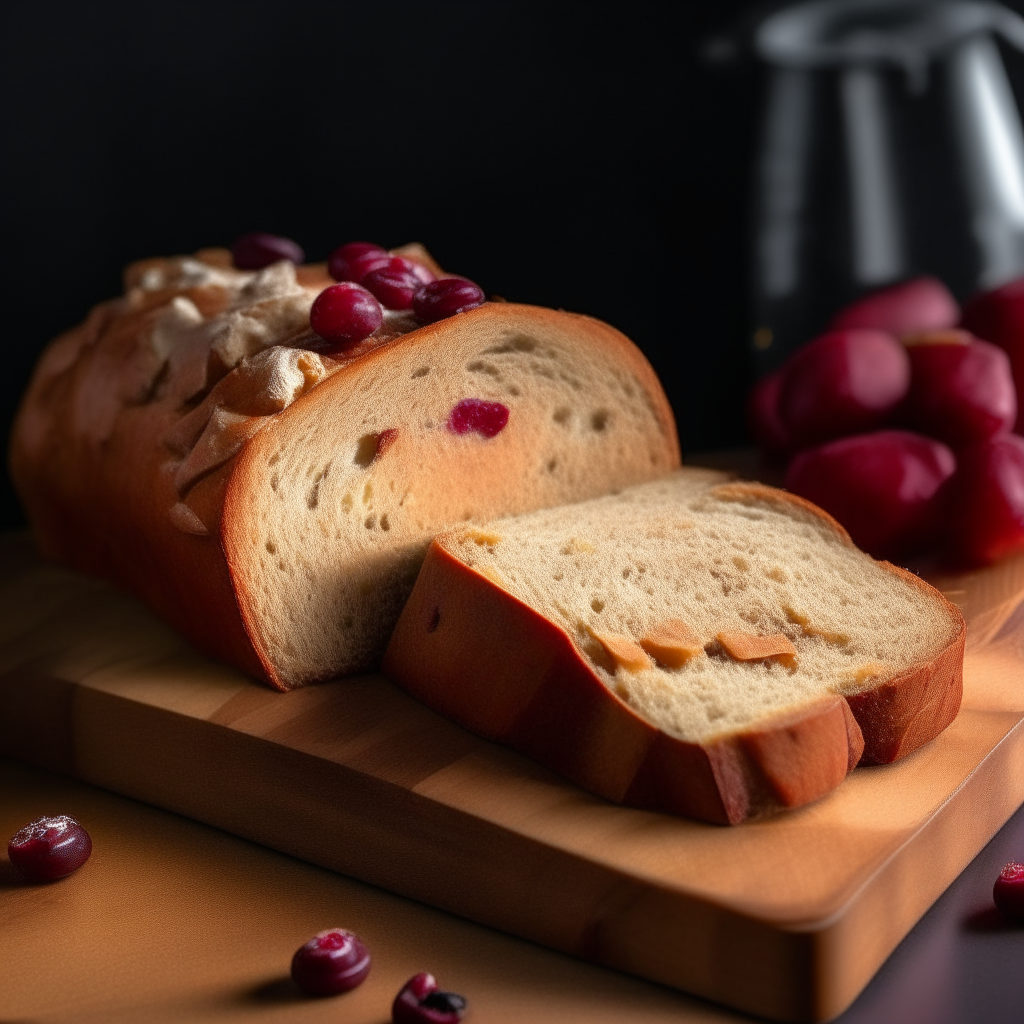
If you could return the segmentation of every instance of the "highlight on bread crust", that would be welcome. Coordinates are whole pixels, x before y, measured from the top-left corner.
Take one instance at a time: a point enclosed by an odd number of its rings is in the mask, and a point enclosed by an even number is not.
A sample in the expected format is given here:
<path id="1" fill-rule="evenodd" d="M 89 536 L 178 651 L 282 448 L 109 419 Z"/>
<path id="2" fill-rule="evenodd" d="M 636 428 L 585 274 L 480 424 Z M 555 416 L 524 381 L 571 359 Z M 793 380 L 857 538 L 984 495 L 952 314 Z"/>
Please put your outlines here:
<path id="1" fill-rule="evenodd" d="M 323 267 L 278 262 L 254 273 L 234 269 L 225 250 L 144 262 L 127 268 L 125 296 L 96 307 L 84 324 L 56 340 L 42 356 L 16 421 L 11 448 L 11 473 L 44 553 L 89 574 L 103 576 L 139 596 L 202 649 L 281 689 L 375 667 L 432 535 L 447 526 L 574 501 L 662 475 L 679 464 L 678 442 L 668 401 L 647 361 L 620 332 L 585 316 L 507 303 L 488 303 L 425 327 L 409 312 L 385 312 L 381 330 L 341 352 L 326 348 L 308 326 L 311 302 L 331 281 Z M 438 270 L 421 246 L 395 250 Z"/>
<path id="2" fill-rule="evenodd" d="M 835 521 L 805 500 L 761 485 L 730 483 L 711 471 L 685 469 L 670 477 L 566 508 L 544 510 L 470 529 L 454 528 L 434 540 L 386 653 L 383 670 L 415 697 L 481 735 L 513 746 L 602 797 L 718 823 L 731 823 L 814 800 L 835 788 L 856 764 L 894 761 L 937 735 L 953 719 L 960 704 L 965 627 L 960 611 L 915 576 L 858 551 Z"/>

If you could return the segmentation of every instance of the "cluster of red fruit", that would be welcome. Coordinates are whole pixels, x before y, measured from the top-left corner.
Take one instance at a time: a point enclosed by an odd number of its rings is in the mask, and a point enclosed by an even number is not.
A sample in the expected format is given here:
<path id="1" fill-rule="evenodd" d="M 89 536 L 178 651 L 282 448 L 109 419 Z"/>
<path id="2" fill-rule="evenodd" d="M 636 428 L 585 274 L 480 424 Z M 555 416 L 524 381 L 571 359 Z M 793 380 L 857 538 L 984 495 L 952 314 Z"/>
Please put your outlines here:
<path id="1" fill-rule="evenodd" d="M 922 278 L 872 294 L 841 310 L 825 333 L 795 353 L 779 371 L 763 379 L 753 390 L 748 409 L 751 428 L 762 451 L 786 464 L 785 487 L 826 509 L 847 529 L 855 543 L 876 557 L 903 560 L 935 551 L 960 566 L 987 564 L 1024 548 L 1024 438 L 1011 430 L 1024 431 L 1024 278 L 976 297 L 961 311 L 949 291 L 934 278 Z"/>
<path id="2" fill-rule="evenodd" d="M 384 309 L 399 311 L 411 310 L 421 323 L 430 324 L 480 305 L 486 300 L 482 289 L 472 281 L 456 276 L 435 277 L 432 271 L 421 263 L 388 252 L 380 246 L 366 242 L 350 242 L 336 249 L 328 260 L 328 272 L 339 283 L 323 290 L 314 301 L 310 314 L 310 326 L 325 342 L 324 351 L 341 351 L 366 339 L 383 325 Z M 241 269 L 256 270 L 283 259 L 300 264 L 304 258 L 303 250 L 293 240 L 255 231 L 238 239 L 231 248 L 235 265 Z"/>

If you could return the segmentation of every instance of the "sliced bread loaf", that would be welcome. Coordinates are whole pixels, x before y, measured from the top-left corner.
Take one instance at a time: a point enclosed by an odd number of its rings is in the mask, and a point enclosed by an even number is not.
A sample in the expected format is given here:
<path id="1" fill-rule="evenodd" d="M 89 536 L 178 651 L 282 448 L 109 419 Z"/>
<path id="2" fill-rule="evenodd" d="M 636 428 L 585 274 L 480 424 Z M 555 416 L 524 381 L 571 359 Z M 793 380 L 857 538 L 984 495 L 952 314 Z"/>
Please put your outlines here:
<path id="1" fill-rule="evenodd" d="M 684 470 L 669 477 L 588 502 L 449 531 L 435 539 L 385 655 L 384 670 L 412 694 L 472 730 L 522 750 L 595 793 L 615 800 L 726 824 L 813 800 L 835 787 L 857 763 L 889 762 L 927 742 L 951 722 L 960 704 L 965 625 L 959 611 L 918 577 L 857 550 L 836 521 L 803 499 L 757 484 L 731 483 L 712 471 Z"/>
<path id="2" fill-rule="evenodd" d="M 320 289 L 332 283 L 322 267 L 277 263 L 256 274 L 234 270 L 226 253 L 216 251 L 189 258 L 147 261 L 128 269 L 126 295 L 96 308 L 82 326 L 58 339 L 43 355 L 14 427 L 11 470 L 43 552 L 82 571 L 106 577 L 141 597 L 203 649 L 282 689 L 376 666 L 432 536 L 449 525 L 575 501 L 663 475 L 679 464 L 678 444 L 670 408 L 650 365 L 624 335 L 589 317 L 515 304 L 489 303 L 429 325 L 390 311 L 378 333 L 344 352 L 327 351 L 309 326 L 309 307 Z M 429 259 L 421 248 L 401 250 L 411 258 Z"/>

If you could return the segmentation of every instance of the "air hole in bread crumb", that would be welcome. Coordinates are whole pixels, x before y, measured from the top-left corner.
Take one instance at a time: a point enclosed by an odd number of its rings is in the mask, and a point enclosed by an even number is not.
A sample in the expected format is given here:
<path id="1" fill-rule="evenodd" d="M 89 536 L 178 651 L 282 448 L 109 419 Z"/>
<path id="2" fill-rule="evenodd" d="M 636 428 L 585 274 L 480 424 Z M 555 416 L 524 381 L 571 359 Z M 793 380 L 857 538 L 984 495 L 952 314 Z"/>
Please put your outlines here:
<path id="1" fill-rule="evenodd" d="M 270 483 L 271 489 L 275 492 L 277 491 L 280 481 L 279 475 L 275 473 L 272 477 Z"/>
<path id="2" fill-rule="evenodd" d="M 553 459 L 549 459 L 546 465 L 547 472 L 551 473 L 555 471 L 557 467 L 558 463 L 556 458 L 551 458 Z"/>
<path id="3" fill-rule="evenodd" d="M 273 466 L 277 464 L 281 457 L 281 452 L 276 452 L 268 461 L 268 466 Z"/>
<path id="4" fill-rule="evenodd" d="M 368 482 L 364 488 L 362 500 L 364 505 L 368 505 L 372 502 L 373 494 L 372 485 Z"/>
<path id="5" fill-rule="evenodd" d="M 734 556 L 732 560 L 737 569 L 741 571 L 747 571 L 749 568 L 749 562 L 743 556 Z"/>
<path id="6" fill-rule="evenodd" d="M 594 612 L 600 613 L 604 609 L 605 605 L 603 601 L 598 598 L 594 598 L 591 602 L 591 607 Z"/>
<path id="7" fill-rule="evenodd" d="M 376 526 L 377 518 L 375 514 L 369 515 L 364 522 L 364 527 L 367 529 L 372 529 Z"/>
<path id="8" fill-rule="evenodd" d="M 379 435 L 376 433 L 368 433 L 361 436 L 357 443 L 357 447 L 353 462 L 362 468 L 367 468 L 374 460 L 377 454 L 379 441 Z"/>
<path id="9" fill-rule="evenodd" d="M 380 524 L 380 528 L 385 531 L 388 531 L 390 528 L 390 523 L 387 514 L 381 515 Z"/>
<path id="10" fill-rule="evenodd" d="M 510 385 L 507 390 L 510 395 L 517 397 L 521 395 L 521 391 L 518 386 L 514 385 Z"/>
<path id="11" fill-rule="evenodd" d="M 427 375 L 430 371 L 430 367 L 420 367 L 411 374 L 411 379 L 416 379 L 421 378 Z"/>
<path id="12" fill-rule="evenodd" d="M 426 628 L 426 633 L 433 633 L 438 628 L 441 617 L 441 612 L 439 607 L 435 607 L 428 617 Z"/>
<path id="13" fill-rule="evenodd" d="M 569 420 L 571 416 L 571 409 L 568 407 L 561 407 L 556 409 L 553 415 L 553 420 L 560 425 L 565 425 Z"/>
<path id="14" fill-rule="evenodd" d="M 275 543 L 271 540 L 267 540 L 265 545 L 266 551 L 272 555 L 276 554 L 277 548 Z"/>

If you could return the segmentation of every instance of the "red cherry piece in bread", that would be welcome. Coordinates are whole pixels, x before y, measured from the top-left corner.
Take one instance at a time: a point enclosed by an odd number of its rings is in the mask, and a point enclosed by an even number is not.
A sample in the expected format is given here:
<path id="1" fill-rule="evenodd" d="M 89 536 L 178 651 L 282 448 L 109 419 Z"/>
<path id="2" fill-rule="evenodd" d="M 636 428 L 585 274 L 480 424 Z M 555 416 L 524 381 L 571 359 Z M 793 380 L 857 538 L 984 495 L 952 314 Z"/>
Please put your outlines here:
<path id="1" fill-rule="evenodd" d="M 749 395 L 747 405 L 747 416 L 748 428 L 759 448 L 767 455 L 781 459 L 787 456 L 792 448 L 792 440 L 781 420 L 778 411 L 778 403 L 783 377 L 782 371 L 778 371 L 761 379 L 752 389 Z"/>
<path id="2" fill-rule="evenodd" d="M 297 950 L 293 957 L 291 965 L 291 977 L 308 994 L 320 996 L 334 995 L 352 990 L 364 981 L 370 970 L 371 958 L 366 946 L 358 936 L 348 930 L 337 928 L 320 932 Z"/>
<path id="3" fill-rule="evenodd" d="M 903 419 L 911 429 L 928 434 L 954 446 L 969 444 L 1011 430 L 1017 415 L 1017 399 L 1009 361 L 1005 352 L 990 343 L 978 340 L 960 343 L 943 340 L 932 343 L 928 333 L 916 337 L 908 349 L 911 362 L 911 386 L 902 411 Z"/>
<path id="4" fill-rule="evenodd" d="M 76 819 L 66 815 L 41 817 L 20 829 L 8 842 L 8 856 L 12 865 L 21 877 L 30 882 L 46 882 L 63 878 L 81 867 L 92 853 L 92 838 Z"/>
<path id="5" fill-rule="evenodd" d="M 359 281 L 353 270 L 353 262 L 367 256 L 376 256 L 378 260 L 389 258 L 387 252 L 380 246 L 373 243 L 356 241 L 347 243 L 334 250 L 328 260 L 328 272 L 336 281 Z"/>
<path id="6" fill-rule="evenodd" d="M 950 448 L 933 439 L 903 431 L 883 431 L 840 439 L 799 454 L 790 465 L 785 478 L 785 488 L 821 506 L 846 528 L 854 542 L 876 558 L 898 558 L 926 549 L 938 533 L 944 495 L 942 487 L 956 470 L 956 460 Z"/>
<path id="7" fill-rule="evenodd" d="M 463 278 L 452 277 L 439 279 L 419 289 L 413 299 L 413 310 L 418 319 L 425 323 L 432 323 L 480 305 L 486 300 L 483 290 L 473 282 Z"/>
<path id="8" fill-rule="evenodd" d="M 957 302 L 942 282 L 932 277 L 921 277 L 895 286 L 874 292 L 846 306 L 829 323 L 829 330 L 856 328 L 880 329 L 898 336 L 908 333 L 952 327 L 959 321 L 960 311 Z"/>
<path id="9" fill-rule="evenodd" d="M 451 410 L 447 426 L 450 431 L 461 435 L 472 431 L 480 434 L 486 438 L 492 438 L 502 431 L 508 422 L 509 410 L 504 404 L 475 399 L 463 399 Z"/>
<path id="10" fill-rule="evenodd" d="M 953 558 L 967 565 L 989 564 L 1024 548 L 1024 437 L 1014 434 L 1004 434 L 959 450 L 957 454 L 958 470 L 951 487 L 947 543 L 949 552 Z"/>
<path id="11" fill-rule="evenodd" d="M 981 338 L 995 344 L 1005 351 L 1009 357 L 1016 386 L 1018 416 L 1015 429 L 1019 433 L 1024 433 L 1024 276 L 991 291 L 977 295 L 968 302 L 964 310 L 962 326 Z"/>
<path id="12" fill-rule="evenodd" d="M 392 256 L 389 261 L 366 274 L 361 282 L 387 309 L 398 310 L 411 309 L 415 292 L 424 286 L 423 274 L 430 274 L 429 270 L 399 256 Z"/>
<path id="13" fill-rule="evenodd" d="M 304 263 L 305 255 L 303 249 L 291 239 L 262 232 L 253 232 L 237 238 L 231 248 L 234 266 L 243 270 L 259 270 L 281 260 L 288 260 L 296 264 Z"/>
<path id="14" fill-rule="evenodd" d="M 392 1024 L 456 1024 L 463 1019 L 467 1003 L 466 999 L 459 994 L 439 990 L 435 979 L 430 973 L 421 973 L 412 977 L 399 992 L 392 1005 Z"/>
<path id="15" fill-rule="evenodd" d="M 996 908 L 1004 916 L 1012 920 L 1024 921 L 1024 864 L 1016 862 L 1010 862 L 1004 866 L 994 885 L 993 892 L 993 897 Z"/>
<path id="16" fill-rule="evenodd" d="M 796 352 L 784 365 L 778 400 L 778 418 L 795 443 L 801 446 L 874 429 L 882 425 L 905 397 L 910 385 L 910 362 L 905 348 L 891 335 L 877 330 L 842 330 L 823 335 Z"/>
<path id="17" fill-rule="evenodd" d="M 380 328 L 383 322 L 383 311 L 377 299 L 363 287 L 351 282 L 342 282 L 325 288 L 313 302 L 310 313 L 310 326 L 329 345 L 343 349 L 364 340 Z"/>

